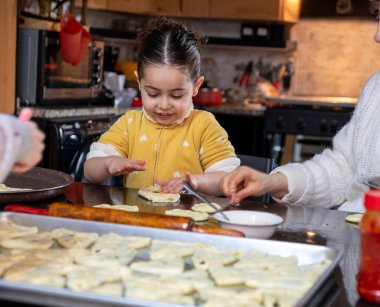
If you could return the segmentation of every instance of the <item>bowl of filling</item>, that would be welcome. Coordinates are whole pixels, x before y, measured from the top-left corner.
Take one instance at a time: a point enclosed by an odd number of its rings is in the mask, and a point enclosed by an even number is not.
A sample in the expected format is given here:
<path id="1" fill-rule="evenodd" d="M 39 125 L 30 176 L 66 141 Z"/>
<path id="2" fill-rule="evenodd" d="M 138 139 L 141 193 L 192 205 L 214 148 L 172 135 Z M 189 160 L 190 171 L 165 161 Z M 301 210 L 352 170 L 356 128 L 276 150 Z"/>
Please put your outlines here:
<path id="1" fill-rule="evenodd" d="M 264 239 L 270 238 L 273 234 L 279 225 L 280 225 L 284 222 L 283 218 L 278 215 L 270 213 L 264 212 L 244 210 L 233 210 L 229 211 L 222 211 L 227 216 L 229 220 L 226 219 L 219 213 L 214 214 L 214 218 L 219 222 L 222 228 L 227 228 L 234 229 L 240 231 L 244 233 L 246 237 Z"/>

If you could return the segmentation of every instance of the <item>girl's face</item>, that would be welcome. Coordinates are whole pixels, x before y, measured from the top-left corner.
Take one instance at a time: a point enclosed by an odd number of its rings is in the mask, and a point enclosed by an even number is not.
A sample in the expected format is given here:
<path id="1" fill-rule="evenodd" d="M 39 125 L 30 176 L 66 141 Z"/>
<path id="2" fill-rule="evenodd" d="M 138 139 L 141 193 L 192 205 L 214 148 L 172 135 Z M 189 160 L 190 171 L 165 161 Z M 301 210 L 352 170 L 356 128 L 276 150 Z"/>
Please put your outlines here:
<path id="1" fill-rule="evenodd" d="M 192 97 L 196 95 L 204 79 L 203 77 L 199 77 L 195 84 L 190 80 L 188 75 L 183 70 L 166 65 L 156 65 L 152 64 L 144 67 L 144 77 L 139 82 L 139 89 L 140 87 L 142 101 L 145 112 L 156 122 L 162 125 L 170 125 L 178 120 L 182 120 L 187 115 L 192 106 Z"/>

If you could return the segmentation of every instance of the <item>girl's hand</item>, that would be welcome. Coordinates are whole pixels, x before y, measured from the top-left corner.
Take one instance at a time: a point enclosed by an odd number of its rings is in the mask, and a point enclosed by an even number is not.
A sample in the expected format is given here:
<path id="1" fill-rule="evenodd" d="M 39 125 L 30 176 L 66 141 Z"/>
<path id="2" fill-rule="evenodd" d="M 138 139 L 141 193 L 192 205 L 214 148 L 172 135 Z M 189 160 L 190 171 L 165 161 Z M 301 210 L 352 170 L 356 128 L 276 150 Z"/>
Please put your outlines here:
<path id="1" fill-rule="evenodd" d="M 178 193 L 182 191 L 183 189 L 183 182 L 186 181 L 196 190 L 198 188 L 198 184 L 195 175 L 191 175 L 190 173 L 186 172 L 184 177 L 181 177 L 170 180 L 157 180 L 157 182 L 156 182 L 160 187 L 160 191 L 164 193 Z"/>
<path id="2" fill-rule="evenodd" d="M 147 161 L 143 160 L 131 160 L 117 156 L 110 156 L 106 158 L 106 166 L 107 170 L 111 177 L 112 176 L 116 176 L 120 175 L 127 174 L 134 171 L 143 171 L 147 168 L 145 166 Z"/>
<path id="3" fill-rule="evenodd" d="M 220 183 L 220 187 L 225 196 L 229 197 L 232 204 L 238 203 L 243 199 L 249 196 L 258 196 L 266 194 L 270 191 L 271 176 L 267 174 L 257 171 L 251 168 L 245 166 L 241 166 L 236 169 L 222 178 Z"/>

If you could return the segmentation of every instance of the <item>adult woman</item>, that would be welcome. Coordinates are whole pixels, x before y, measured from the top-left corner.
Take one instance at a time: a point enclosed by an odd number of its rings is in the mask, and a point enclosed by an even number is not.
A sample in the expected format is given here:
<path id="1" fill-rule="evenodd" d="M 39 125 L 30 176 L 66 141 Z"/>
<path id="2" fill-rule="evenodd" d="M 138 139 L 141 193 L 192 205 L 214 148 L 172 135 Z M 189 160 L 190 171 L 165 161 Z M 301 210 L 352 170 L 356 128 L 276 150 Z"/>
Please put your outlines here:
<path id="1" fill-rule="evenodd" d="M 231 202 L 236 203 L 250 195 L 261 195 L 269 193 L 278 201 L 299 205 L 322 207 L 331 207 L 339 205 L 339 210 L 364 212 L 362 201 L 363 192 L 368 188 L 362 183 L 371 176 L 380 176 L 380 165 L 378 161 L 380 156 L 380 127 L 379 123 L 380 113 L 380 70 L 370 78 L 364 88 L 353 116 L 347 125 L 340 130 L 334 138 L 332 149 L 327 149 L 322 153 L 315 156 L 312 160 L 302 163 L 294 163 L 276 168 L 269 176 L 246 167 L 240 167 L 223 178 L 221 182 L 221 188 L 225 194 L 231 198 Z M 375 41 L 380 44 L 380 20 L 375 37 Z M 374 0 L 370 2 L 378 12 L 380 5 L 380 0 Z"/>

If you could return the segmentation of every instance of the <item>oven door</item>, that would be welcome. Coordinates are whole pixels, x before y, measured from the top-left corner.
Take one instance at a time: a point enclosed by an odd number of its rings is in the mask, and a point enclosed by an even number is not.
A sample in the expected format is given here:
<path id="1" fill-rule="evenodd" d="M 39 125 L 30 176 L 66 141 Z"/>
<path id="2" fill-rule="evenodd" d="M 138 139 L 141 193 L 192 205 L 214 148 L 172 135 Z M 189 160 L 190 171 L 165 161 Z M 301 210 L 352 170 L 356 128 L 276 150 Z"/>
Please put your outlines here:
<path id="1" fill-rule="evenodd" d="M 92 143 L 98 140 L 101 134 L 95 134 L 87 137 L 83 142 L 80 148 L 78 149 L 71 162 L 69 174 L 74 178 L 74 181 L 87 183 L 88 182 L 84 175 L 84 164 Z M 110 178 L 103 183 L 104 185 L 119 186 L 119 187 L 123 186 L 123 175 L 119 176 L 115 176 Z"/>
<path id="2" fill-rule="evenodd" d="M 70 99 L 92 98 L 97 96 L 101 87 L 101 76 L 102 60 L 100 55 L 102 52 L 101 46 L 97 46 L 97 42 L 91 41 L 87 51 L 81 62 L 75 65 L 65 62 L 62 57 L 60 49 L 59 36 L 59 32 L 45 32 L 45 39 L 43 76 L 42 80 L 43 84 L 43 100 Z M 95 60 L 96 53 L 98 55 Z"/>

